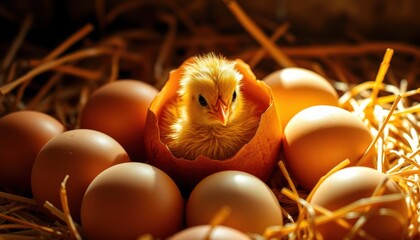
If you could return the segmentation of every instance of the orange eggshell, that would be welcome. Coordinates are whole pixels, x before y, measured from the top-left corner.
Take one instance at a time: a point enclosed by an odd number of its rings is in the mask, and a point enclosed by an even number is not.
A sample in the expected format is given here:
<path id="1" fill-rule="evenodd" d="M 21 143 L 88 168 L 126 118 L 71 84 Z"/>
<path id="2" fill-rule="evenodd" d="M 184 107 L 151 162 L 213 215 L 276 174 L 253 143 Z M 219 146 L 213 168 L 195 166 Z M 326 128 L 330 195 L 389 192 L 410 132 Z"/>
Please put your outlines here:
<path id="1" fill-rule="evenodd" d="M 170 177 L 159 169 L 144 163 L 133 162 L 127 163 L 119 164 L 108 169 L 99 174 L 92 182 L 87 189 L 83 200 L 81 213 L 82 225 L 83 229 L 86 234 L 88 239 L 115 240 L 131 240 L 145 234 L 150 234 L 157 239 L 163 239 L 179 231 L 181 228 L 183 216 L 184 204 L 181 194 L 176 185 Z"/>
<path id="2" fill-rule="evenodd" d="M 278 114 L 284 128 L 292 117 L 300 111 L 308 107 L 318 105 L 323 105 L 338 106 L 338 94 L 332 85 L 324 78 L 315 72 L 301 68 L 286 68 L 274 72 L 265 77 L 263 80 L 271 87 Z"/>
<path id="3" fill-rule="evenodd" d="M 347 205 L 364 198 L 370 198 L 373 194 L 377 186 L 387 179 L 387 175 L 374 169 L 365 167 L 349 167 L 336 172 L 331 175 L 319 186 L 314 193 L 310 203 L 321 206 L 331 211 L 334 211 Z M 408 228 L 408 216 L 407 205 L 405 201 L 405 197 L 401 195 L 401 198 L 387 203 L 382 203 L 372 206 L 369 210 L 368 220 L 361 228 L 369 234 L 375 239 L 406 239 L 406 231 Z M 325 224 L 318 225 L 316 229 L 320 231 L 324 239 L 328 240 L 339 239 L 344 239 L 345 235 L 350 232 L 333 221 Z M 391 180 L 387 181 L 383 195 L 392 194 L 402 194 L 397 184 Z M 401 215 L 402 222 L 391 216 L 381 215 L 381 210 L 383 214 L 385 211 L 379 209 L 390 209 Z M 349 217 L 347 221 L 353 225 L 357 219 Z M 362 237 L 358 236 L 351 239 L 367 239 Z"/>
<path id="4" fill-rule="evenodd" d="M 36 156 L 41 149 L 50 139 L 64 131 L 64 126 L 54 118 L 44 113 L 33 111 L 21 111 L 14 112 L 0 118 L 0 186 L 5 189 L 21 194 L 30 195 L 31 191 L 31 169 Z"/>
<path id="5" fill-rule="evenodd" d="M 228 227 L 224 226 L 215 226 L 212 230 L 210 225 L 199 225 L 201 226 L 196 226 L 185 229 L 168 238 L 168 240 L 186 240 L 197 239 L 220 240 L 233 239 L 238 240 L 252 240 L 249 236 L 233 228 Z"/>
<path id="6" fill-rule="evenodd" d="M 177 98 L 177 91 L 179 87 L 179 79 L 188 60 L 181 67 L 171 72 L 169 79 L 161 91 L 152 102 L 148 114 L 145 132 L 145 139 L 146 149 L 148 153 L 149 163 L 163 170 L 167 173 L 183 188 L 187 190 L 191 190 L 193 186 L 205 177 L 213 173 L 225 170 L 240 170 L 254 175 L 263 180 L 267 180 L 276 165 L 282 136 L 282 128 L 278 120 L 272 98 L 270 89 L 264 82 L 257 80 L 247 64 L 240 60 L 236 60 L 236 69 L 244 76 L 242 87 L 245 98 L 256 103 L 261 107 L 262 111 L 260 124 L 254 137 L 245 145 L 232 157 L 223 161 L 207 158 L 209 157 L 201 156 L 194 160 L 188 160 L 174 157 L 166 145 L 160 140 L 159 125 L 159 119 L 164 108 L 167 103 Z"/>
<path id="7" fill-rule="evenodd" d="M 146 153 L 144 147 L 144 130 L 148 108 L 158 91 L 152 86 L 144 82 L 133 80 L 120 80 L 105 85 L 94 92 L 82 110 L 80 117 L 80 127 L 83 128 L 96 130 L 104 133 L 110 136 L 119 142 L 127 152 L 133 161 L 146 161 Z"/>
<path id="8" fill-rule="evenodd" d="M 294 116 L 290 121 L 284 130 L 283 143 L 283 147 L 286 165 L 291 174 L 297 182 L 307 190 L 311 190 L 321 177 L 342 161 L 349 159 L 351 165 L 355 165 L 362 156 L 372 142 L 373 138 L 369 130 L 361 120 L 348 111 L 334 106 L 319 105 L 310 107 L 303 110 Z M 358 163 L 361 165 L 372 166 L 372 155 L 368 155 L 365 161 Z"/>
<path id="9" fill-rule="evenodd" d="M 120 144 L 110 137 L 98 131 L 83 129 L 78 129 L 65 132 L 51 139 L 40 151 L 35 160 L 32 170 L 31 180 L 34 197 L 38 204 L 42 206 L 46 200 L 61 210 L 60 194 L 60 186 L 66 175 L 70 175 L 66 185 L 69 206 L 72 217 L 78 221 L 80 214 L 80 207 L 84 193 L 91 181 L 101 172 L 111 166 L 120 163 L 127 162 L 130 160 L 127 154 Z"/>

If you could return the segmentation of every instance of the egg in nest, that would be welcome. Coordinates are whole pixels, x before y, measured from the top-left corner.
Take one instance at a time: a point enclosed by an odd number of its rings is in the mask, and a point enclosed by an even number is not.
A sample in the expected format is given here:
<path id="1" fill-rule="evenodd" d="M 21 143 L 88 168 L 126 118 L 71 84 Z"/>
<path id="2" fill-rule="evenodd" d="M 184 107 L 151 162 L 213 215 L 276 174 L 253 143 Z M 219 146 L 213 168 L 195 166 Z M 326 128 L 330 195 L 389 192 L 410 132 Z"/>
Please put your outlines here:
<path id="1" fill-rule="evenodd" d="M 213 173 L 225 170 L 240 170 L 256 176 L 263 180 L 267 180 L 276 166 L 282 135 L 282 127 L 277 117 L 270 88 L 264 82 L 257 80 L 248 65 L 241 60 L 223 60 L 239 74 L 235 76 L 241 76 L 239 87 L 228 87 L 230 91 L 218 95 L 213 99 L 200 91 L 193 101 L 200 105 L 200 93 L 204 97 L 207 104 L 213 106 L 208 108 L 214 118 L 212 123 L 221 125 L 221 129 L 225 123 L 228 128 L 235 113 L 230 108 L 230 112 L 225 111 L 229 105 L 233 107 L 232 102 L 235 90 L 238 98 L 240 93 L 245 100 L 243 111 L 249 111 L 249 106 L 253 105 L 257 109 L 256 118 L 258 123 L 250 136 L 246 137 L 239 147 L 229 155 L 222 159 L 206 156 L 205 152 L 189 159 L 177 151 L 172 152 L 167 140 L 161 136 L 162 132 L 167 130 L 170 125 L 166 123 L 165 115 L 173 102 L 181 97 L 185 70 L 194 65 L 195 58 L 189 58 L 179 68 L 172 71 L 168 80 L 163 88 L 150 105 L 145 128 L 145 142 L 148 155 L 149 163 L 165 171 L 183 188 L 191 190 L 194 185 L 207 176 Z M 201 136 L 197 133 L 192 140 L 198 141 Z M 227 68 L 226 64 L 221 64 L 220 68 Z M 201 65 L 194 66 L 201 69 Z M 238 135 L 243 134 L 239 130 Z M 245 118 L 245 122 L 249 119 Z"/>

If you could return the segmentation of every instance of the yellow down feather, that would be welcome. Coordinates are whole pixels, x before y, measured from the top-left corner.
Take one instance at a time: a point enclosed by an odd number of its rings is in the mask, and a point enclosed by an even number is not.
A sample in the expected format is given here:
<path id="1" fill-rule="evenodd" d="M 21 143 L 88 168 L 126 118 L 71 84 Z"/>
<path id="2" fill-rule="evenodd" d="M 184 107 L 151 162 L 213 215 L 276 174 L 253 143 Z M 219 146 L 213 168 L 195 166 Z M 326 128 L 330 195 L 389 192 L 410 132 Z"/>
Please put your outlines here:
<path id="1" fill-rule="evenodd" d="M 202 56 L 194 57 L 190 63 L 185 67 L 180 79 L 180 86 L 177 100 L 167 106 L 160 123 L 161 137 L 176 158 L 194 159 L 200 155 L 219 160 L 226 159 L 232 156 L 253 137 L 258 126 L 260 118 L 255 105 L 244 97 L 241 91 L 242 74 L 235 69 L 235 63 L 213 53 Z M 220 114 L 220 106 L 225 106 L 226 114 Z"/>

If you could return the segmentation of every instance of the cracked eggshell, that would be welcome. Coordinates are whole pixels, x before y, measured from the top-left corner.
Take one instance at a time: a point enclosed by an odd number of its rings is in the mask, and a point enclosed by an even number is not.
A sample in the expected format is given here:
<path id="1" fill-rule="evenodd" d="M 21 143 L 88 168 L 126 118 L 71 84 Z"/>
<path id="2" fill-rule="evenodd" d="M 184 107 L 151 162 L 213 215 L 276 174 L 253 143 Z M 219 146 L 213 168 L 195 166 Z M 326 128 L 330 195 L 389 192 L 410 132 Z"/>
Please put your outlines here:
<path id="1" fill-rule="evenodd" d="M 281 124 L 277 117 L 272 95 L 270 88 L 263 82 L 256 79 L 249 66 L 241 60 L 235 60 L 237 70 L 244 76 L 242 87 L 244 93 L 247 99 L 256 103 L 261 107 L 262 111 L 260 123 L 258 128 L 254 137 L 237 152 L 233 157 L 223 160 L 211 159 L 202 155 L 193 160 L 189 160 L 174 157 L 170 150 L 160 139 L 159 124 L 159 119 L 167 103 L 177 98 L 177 91 L 179 87 L 179 79 L 185 65 L 189 60 L 185 61 L 179 68 L 172 71 L 166 84 L 152 102 L 150 106 L 147 118 L 145 132 L 145 142 L 148 155 L 149 163 L 161 169 L 171 176 L 183 190 L 190 191 L 200 180 L 213 173 L 225 170 L 237 170 L 249 173 L 259 178 L 264 181 L 268 180 L 278 161 L 281 140 L 283 134 Z"/>

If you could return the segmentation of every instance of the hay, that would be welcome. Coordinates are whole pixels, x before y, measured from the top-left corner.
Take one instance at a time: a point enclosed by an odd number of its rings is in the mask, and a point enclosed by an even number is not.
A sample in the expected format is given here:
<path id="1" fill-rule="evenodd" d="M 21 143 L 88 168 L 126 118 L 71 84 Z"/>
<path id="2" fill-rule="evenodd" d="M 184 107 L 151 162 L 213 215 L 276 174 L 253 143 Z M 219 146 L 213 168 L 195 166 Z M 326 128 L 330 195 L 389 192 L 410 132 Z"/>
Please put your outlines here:
<path id="1" fill-rule="evenodd" d="M 21 24 L 20 29 L 2 61 L 0 76 L 0 116 L 17 110 L 30 109 L 45 112 L 56 117 L 70 130 L 78 127 L 78 114 L 92 92 L 104 84 L 123 78 L 139 79 L 160 88 L 164 85 L 170 70 L 177 66 L 189 56 L 208 51 L 220 52 L 230 58 L 240 58 L 249 63 L 259 79 L 281 67 L 296 66 L 307 68 L 316 72 L 327 78 L 340 94 L 339 104 L 363 120 L 375 137 L 371 146 L 377 150 L 375 167 L 386 174 L 402 188 L 408 204 L 410 225 L 407 230 L 407 238 L 418 237 L 420 217 L 419 189 L 420 157 L 419 127 L 420 113 L 419 63 L 420 59 L 420 48 L 403 42 L 383 42 L 363 41 L 357 44 L 333 43 L 324 45 L 294 44 L 298 39 L 288 30 L 292 27 L 286 22 L 278 24 L 269 19 L 250 17 L 235 0 L 225 0 L 226 6 L 237 19 L 240 31 L 225 32 L 221 27 L 224 18 L 216 19 L 214 24 L 196 24 L 195 11 L 206 8 L 198 0 L 187 4 L 169 0 L 156 3 L 147 3 L 132 1 L 123 2 L 107 10 L 105 2 L 98 0 L 95 5 L 98 30 L 91 24 L 85 25 L 56 47 L 43 54 L 23 58 L 17 53 L 25 51 L 25 38 L 34 20 L 29 14 Z M 295 186 L 281 160 L 278 170 L 270 181 L 270 186 L 281 204 L 285 225 L 268 228 L 263 236 L 253 236 L 253 238 L 269 237 L 283 239 L 306 238 L 320 238 L 313 226 L 330 221 L 335 221 L 352 230 L 352 234 L 366 234 L 357 227 L 353 228 L 341 218 L 354 209 L 367 209 L 376 204 L 397 200 L 399 196 L 387 195 L 375 194 L 370 198 L 353 203 L 334 212 L 309 204 L 311 193 Z M 57 189 L 62 198 L 62 211 L 48 203 L 44 206 L 37 206 L 34 200 L 0 191 L 0 239 L 81 239 L 79 226 L 73 222 L 66 208 L 65 180 L 61 189 Z M 146 7 L 154 8 L 157 18 L 153 20 L 153 27 L 109 30 L 113 23 L 133 9 L 141 10 Z M 225 209 L 215 216 L 214 225 L 219 224 L 227 217 L 229 211 Z M 46 208 L 62 220 L 55 220 L 45 213 Z M 334 172 L 346 165 L 345 161 L 330 172 Z M 378 72 L 377 69 L 385 50 L 385 57 Z M 98 39 L 89 35 L 100 31 Z M 273 32 L 271 38 L 266 35 L 267 31 Z M 140 239 L 154 239 L 151 235 Z M 396 220 L 401 216 L 394 214 Z"/>

